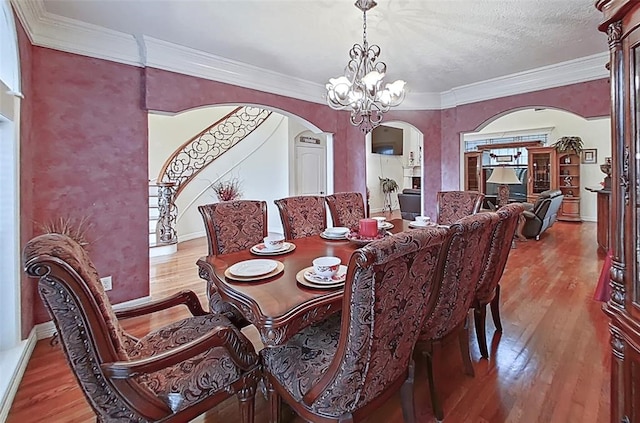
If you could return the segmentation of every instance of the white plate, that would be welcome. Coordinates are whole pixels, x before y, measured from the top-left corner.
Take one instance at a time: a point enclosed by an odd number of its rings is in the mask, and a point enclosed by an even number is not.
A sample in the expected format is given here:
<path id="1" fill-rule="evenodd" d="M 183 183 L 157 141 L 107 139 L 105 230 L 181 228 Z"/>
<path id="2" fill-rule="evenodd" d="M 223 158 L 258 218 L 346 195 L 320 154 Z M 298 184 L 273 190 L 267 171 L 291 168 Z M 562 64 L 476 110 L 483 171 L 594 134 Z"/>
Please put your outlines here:
<path id="1" fill-rule="evenodd" d="M 325 285 L 332 285 L 344 283 L 346 279 L 347 267 L 346 265 L 340 265 L 337 273 L 331 278 L 327 278 L 316 275 L 312 267 L 305 269 L 303 274 L 305 279 L 316 284 Z"/>
<path id="2" fill-rule="evenodd" d="M 383 229 L 386 230 L 394 228 L 394 226 L 392 223 L 388 222 L 381 222 L 379 226 L 379 229 Z"/>
<path id="3" fill-rule="evenodd" d="M 267 259 L 253 259 L 236 263 L 228 269 L 231 274 L 240 277 L 253 277 L 263 275 L 271 272 L 276 269 L 278 261 Z"/>

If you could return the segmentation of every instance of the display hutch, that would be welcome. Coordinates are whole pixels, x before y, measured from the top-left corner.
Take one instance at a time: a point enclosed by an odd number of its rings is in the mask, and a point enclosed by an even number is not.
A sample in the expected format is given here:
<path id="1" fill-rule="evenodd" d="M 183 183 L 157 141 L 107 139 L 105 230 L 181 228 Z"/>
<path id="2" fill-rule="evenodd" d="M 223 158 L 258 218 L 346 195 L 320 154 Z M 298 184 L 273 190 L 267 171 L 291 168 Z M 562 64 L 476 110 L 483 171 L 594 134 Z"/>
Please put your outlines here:
<path id="1" fill-rule="evenodd" d="M 468 152 L 464 153 L 464 170 L 465 174 L 464 189 L 467 191 L 473 191 L 484 192 L 482 173 L 482 151 L 478 152 Z"/>
<path id="2" fill-rule="evenodd" d="M 528 147 L 528 170 L 527 193 L 527 202 L 534 203 L 540 193 L 552 189 L 556 189 L 558 181 L 557 176 L 557 155 L 555 147 Z"/>
<path id="3" fill-rule="evenodd" d="M 576 154 L 567 152 L 557 152 L 557 170 L 556 175 L 558 179 L 556 187 L 561 190 L 564 197 L 556 219 L 563 221 L 581 221 L 580 214 L 580 156 Z"/>
<path id="4" fill-rule="evenodd" d="M 610 54 L 611 116 L 612 162 L 610 226 L 610 246 L 612 255 L 610 276 L 611 296 L 604 309 L 610 318 L 611 372 L 611 422 L 640 423 L 640 256 L 637 252 L 637 247 L 640 243 L 640 184 L 638 178 L 640 171 L 639 157 L 640 153 L 640 2 L 629 0 L 598 0 L 596 6 L 605 16 L 598 29 L 607 33 Z"/>

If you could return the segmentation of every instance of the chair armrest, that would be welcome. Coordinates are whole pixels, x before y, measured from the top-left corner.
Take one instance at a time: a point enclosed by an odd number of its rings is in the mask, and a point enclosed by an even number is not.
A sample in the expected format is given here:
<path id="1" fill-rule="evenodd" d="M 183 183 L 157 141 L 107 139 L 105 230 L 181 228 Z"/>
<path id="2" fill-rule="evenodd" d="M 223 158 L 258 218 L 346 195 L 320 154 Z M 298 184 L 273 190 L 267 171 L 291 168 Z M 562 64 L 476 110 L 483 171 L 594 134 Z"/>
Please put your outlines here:
<path id="1" fill-rule="evenodd" d="M 186 305 L 189 309 L 193 316 L 201 316 L 207 314 L 202 307 L 197 295 L 192 291 L 187 291 L 185 290 L 165 298 L 147 303 L 142 305 L 129 307 L 121 309 L 115 312 L 117 319 L 125 319 L 148 314 L 179 305 Z"/>
<path id="2" fill-rule="evenodd" d="M 525 202 L 520 204 L 524 205 L 523 206 L 525 211 L 533 211 L 534 205 L 533 203 L 529 203 Z"/>
<path id="3" fill-rule="evenodd" d="M 523 216 L 527 219 L 534 219 L 537 217 L 536 214 L 531 211 L 527 210 L 524 210 L 522 213 Z"/>
<path id="4" fill-rule="evenodd" d="M 239 337 L 231 328 L 219 326 L 210 332 L 195 340 L 176 348 L 162 352 L 153 356 L 135 360 L 105 363 L 100 366 L 108 378 L 115 379 L 126 379 L 141 374 L 152 373 L 185 361 L 216 347 L 225 347 L 234 363 L 242 370 L 249 370 L 257 364 L 258 357 L 250 341 L 243 336 Z"/>

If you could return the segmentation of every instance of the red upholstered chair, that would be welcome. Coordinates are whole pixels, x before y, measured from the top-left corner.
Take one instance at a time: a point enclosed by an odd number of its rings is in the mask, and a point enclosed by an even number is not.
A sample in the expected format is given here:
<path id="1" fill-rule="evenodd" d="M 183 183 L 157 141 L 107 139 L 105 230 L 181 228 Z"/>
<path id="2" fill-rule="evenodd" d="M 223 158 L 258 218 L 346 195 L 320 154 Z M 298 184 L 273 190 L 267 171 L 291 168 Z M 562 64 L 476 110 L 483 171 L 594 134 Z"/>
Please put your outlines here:
<path id="1" fill-rule="evenodd" d="M 267 206 L 265 201 L 245 200 L 230 201 L 203 205 L 198 207 L 204 222 L 208 241 L 209 255 L 227 254 L 247 249 L 261 242 L 268 232 L 267 217 Z M 207 293 L 211 312 L 222 314 L 226 315 L 231 321 L 239 327 L 247 326 L 248 322 L 234 306 L 222 300 L 214 284 L 208 278 L 202 278 L 207 281 Z"/>
<path id="2" fill-rule="evenodd" d="M 38 279 L 38 292 L 57 329 L 65 355 L 88 402 L 96 414 L 98 422 L 183 422 L 191 420 L 236 393 L 240 401 L 240 421 L 253 422 L 253 404 L 259 371 L 258 357 L 248 339 L 224 316 L 204 312 L 194 292 L 184 291 L 169 298 L 114 313 L 95 268 L 84 249 L 69 237 L 59 234 L 46 234 L 28 241 L 23 253 L 26 273 Z M 181 304 L 186 305 L 194 315 L 158 329 L 139 339 L 134 338 L 123 330 L 118 319 L 143 315 Z"/>
<path id="3" fill-rule="evenodd" d="M 487 358 L 488 354 L 485 329 L 486 307 L 490 303 L 493 320 L 497 330 L 502 331 L 499 313 L 500 289 L 499 282 L 502 276 L 511 248 L 519 218 L 525 207 L 520 203 L 512 203 L 498 209 L 497 213 L 500 219 L 492 235 L 485 267 L 482 272 L 479 280 L 473 304 L 475 320 L 476 333 L 482 357 Z"/>
<path id="4" fill-rule="evenodd" d="M 287 240 L 291 240 L 321 234 L 326 227 L 326 213 L 324 196 L 296 196 L 276 200 L 274 201 L 278 208 L 283 226 L 284 235 Z"/>
<path id="5" fill-rule="evenodd" d="M 345 192 L 326 196 L 326 201 L 332 216 L 333 225 L 339 227 L 347 227 L 353 229 L 357 229 L 359 226 L 359 220 L 365 218 L 364 200 L 361 193 L 355 192 Z"/>
<path id="6" fill-rule="evenodd" d="M 443 225 L 450 225 L 463 217 L 477 213 L 480 210 L 484 196 L 485 195 L 475 191 L 448 191 L 444 192 L 438 192 L 437 197 L 437 223 Z"/>
<path id="7" fill-rule="evenodd" d="M 444 263 L 441 289 L 433 312 L 427 316 L 416 347 L 426 358 L 432 405 L 436 418 L 441 421 L 444 415 L 436 390 L 433 369 L 433 349 L 435 344 L 449 337 L 457 337 L 459 342 L 466 373 L 473 376 L 474 372 L 469 352 L 468 318 L 471 305 L 475 297 L 476 289 L 481 273 L 484 270 L 490 241 L 499 219 L 497 213 L 489 212 L 464 217 L 451 225 L 452 239 L 446 254 Z"/>
<path id="8" fill-rule="evenodd" d="M 449 240 L 448 229 L 439 227 L 405 232 L 374 242 L 354 252 L 350 259 L 344 294 L 342 313 L 334 315 L 322 323 L 307 327 L 281 346 L 262 350 L 263 366 L 268 392 L 272 423 L 279 420 L 280 398 L 283 398 L 305 421 L 328 422 L 350 422 L 367 416 L 399 390 L 401 391 L 404 421 L 411 422 L 415 421 L 413 403 L 413 368 L 412 351 L 426 315 L 431 312 L 439 289 L 442 252 Z"/>

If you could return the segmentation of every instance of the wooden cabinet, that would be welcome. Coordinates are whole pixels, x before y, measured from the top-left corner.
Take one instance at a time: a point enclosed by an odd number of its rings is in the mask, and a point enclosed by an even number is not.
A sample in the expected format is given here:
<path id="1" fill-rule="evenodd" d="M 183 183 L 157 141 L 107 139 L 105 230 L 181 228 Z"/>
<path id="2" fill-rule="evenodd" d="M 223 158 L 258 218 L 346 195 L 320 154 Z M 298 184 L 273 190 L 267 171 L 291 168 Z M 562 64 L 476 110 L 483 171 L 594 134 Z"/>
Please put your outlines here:
<path id="1" fill-rule="evenodd" d="M 556 176 L 558 179 L 557 186 L 562 192 L 564 197 L 557 219 L 563 221 L 581 221 L 580 214 L 580 156 L 576 154 L 566 153 L 557 153 L 557 169 Z"/>
<path id="2" fill-rule="evenodd" d="M 611 112 L 612 158 L 610 227 L 610 241 L 612 252 L 612 268 L 610 274 L 611 297 L 603 309 L 611 319 L 610 325 L 612 361 L 611 372 L 611 422 L 640 423 L 640 256 L 637 252 L 637 247 L 640 243 L 640 185 L 638 178 L 640 171 L 639 157 L 640 153 L 640 3 L 636 0 L 598 0 L 596 6 L 605 16 L 598 29 L 607 33 L 610 56 Z"/>
<path id="3" fill-rule="evenodd" d="M 484 192 L 484 186 L 483 188 L 484 181 L 481 174 L 482 166 L 482 152 L 468 152 L 464 154 L 464 167 L 465 171 L 464 188 L 467 191 L 473 191 Z"/>
<path id="4" fill-rule="evenodd" d="M 556 149 L 553 147 L 528 147 L 528 170 L 527 193 L 527 202 L 534 203 L 540 193 L 557 187 L 557 182 Z"/>

